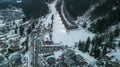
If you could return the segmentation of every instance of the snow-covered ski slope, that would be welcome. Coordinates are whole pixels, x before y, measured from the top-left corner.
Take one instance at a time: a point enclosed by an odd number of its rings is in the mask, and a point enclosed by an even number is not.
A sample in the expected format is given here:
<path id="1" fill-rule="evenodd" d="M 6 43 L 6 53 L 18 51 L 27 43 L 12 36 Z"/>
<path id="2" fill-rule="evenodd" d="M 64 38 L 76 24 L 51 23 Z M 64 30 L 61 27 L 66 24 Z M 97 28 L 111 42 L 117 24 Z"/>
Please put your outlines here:
<path id="1" fill-rule="evenodd" d="M 79 42 L 79 40 L 84 41 L 86 41 L 88 37 L 93 38 L 94 35 L 96 35 L 92 33 L 87 30 L 82 28 L 83 27 L 79 27 L 79 29 L 70 30 L 66 30 L 65 26 L 64 25 L 58 12 L 56 9 L 55 5 L 56 5 L 57 0 L 51 4 L 48 4 L 50 12 L 50 14 L 48 14 L 45 21 L 44 22 L 45 26 L 47 26 L 49 22 L 50 23 L 53 21 L 49 18 L 53 16 L 50 15 L 54 15 L 53 26 L 52 39 L 54 43 L 61 43 L 61 45 L 63 45 L 74 46 L 75 42 Z"/>

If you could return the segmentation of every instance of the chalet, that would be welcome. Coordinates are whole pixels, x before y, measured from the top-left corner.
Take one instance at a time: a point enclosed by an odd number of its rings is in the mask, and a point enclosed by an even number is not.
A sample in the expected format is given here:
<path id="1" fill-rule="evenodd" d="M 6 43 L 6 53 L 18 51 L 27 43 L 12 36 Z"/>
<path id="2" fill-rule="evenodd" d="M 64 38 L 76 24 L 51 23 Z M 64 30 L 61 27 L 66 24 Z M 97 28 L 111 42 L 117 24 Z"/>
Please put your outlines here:
<path id="1" fill-rule="evenodd" d="M 48 3 L 50 3 L 54 0 L 47 0 Z"/>
<path id="2" fill-rule="evenodd" d="M 107 62 L 105 66 L 106 67 L 113 67 L 112 64 Z"/>
<path id="3" fill-rule="evenodd" d="M 2 42 L 0 42 L 0 48 L 7 48 L 8 46 L 8 45 Z"/>
<path id="4" fill-rule="evenodd" d="M 18 45 L 13 45 L 15 46 L 11 46 L 10 49 L 16 51 L 20 49 Z"/>
<path id="5" fill-rule="evenodd" d="M 54 57 L 51 57 L 47 59 L 47 62 L 51 65 L 55 64 L 56 60 Z"/>
<path id="6" fill-rule="evenodd" d="M 96 64 L 97 66 L 100 67 L 105 65 L 105 60 L 103 59 L 99 60 L 96 62 Z"/>
<path id="7" fill-rule="evenodd" d="M 81 66 L 79 67 L 87 66 L 87 62 L 83 61 L 79 61 L 81 62 L 71 59 L 72 58 L 65 58 L 65 60 L 64 60 L 66 64 L 70 67 L 74 67 Z"/>
<path id="8" fill-rule="evenodd" d="M 58 62 L 56 65 L 56 67 L 68 67 L 68 65 L 66 63 L 62 62 Z"/>
<path id="9" fill-rule="evenodd" d="M 71 58 L 75 56 L 75 52 L 72 50 L 69 49 L 63 53 L 62 56 L 62 57 L 67 58 Z"/>
<path id="10" fill-rule="evenodd" d="M 3 56 L 0 55 L 0 67 L 8 67 L 10 65 L 8 63 Z"/>
<path id="11" fill-rule="evenodd" d="M 54 51 L 58 51 L 64 48 L 62 47 L 64 46 L 52 45 L 44 45 L 39 47 L 40 49 L 40 51 L 38 52 L 43 53 L 51 53 L 52 52 L 53 54 Z"/>
<path id="12" fill-rule="evenodd" d="M 80 55 L 76 55 L 74 51 L 69 49 L 67 49 L 61 56 L 64 61 L 64 64 L 65 62 L 68 66 L 69 67 L 75 67 L 79 66 L 80 67 L 87 66 L 87 64 L 89 63 L 85 62 L 84 58 Z"/>
<path id="13" fill-rule="evenodd" d="M 120 67 L 120 63 L 115 61 L 116 62 L 111 62 L 112 66 L 115 67 Z"/>
<path id="14" fill-rule="evenodd" d="M 2 54 L 3 54 L 7 52 L 7 48 L 6 50 L 5 48 L 0 51 Z"/>
<path id="15" fill-rule="evenodd" d="M 51 41 L 47 41 L 49 40 L 45 41 L 44 40 L 44 45 L 50 45 L 51 43 Z"/>
<path id="16" fill-rule="evenodd" d="M 22 64 L 21 55 L 18 53 L 14 55 L 10 58 L 12 62 L 14 65 L 18 65 Z"/>
<path id="17" fill-rule="evenodd" d="M 86 67 L 88 63 L 84 61 L 82 62 L 80 62 L 79 65 L 81 67 Z"/>
<path id="18" fill-rule="evenodd" d="M 76 60 L 80 62 L 81 62 L 85 61 L 83 57 L 80 55 L 76 55 Z"/>
<path id="19" fill-rule="evenodd" d="M 112 57 L 110 57 L 106 55 L 102 58 L 106 61 L 110 61 Z"/>
<path id="20" fill-rule="evenodd" d="M 94 67 L 94 65 L 90 64 L 89 63 L 88 67 Z"/>
<path id="21" fill-rule="evenodd" d="M 67 58 L 66 57 L 65 62 L 69 67 L 76 67 L 75 63 L 76 63 L 74 60 Z"/>

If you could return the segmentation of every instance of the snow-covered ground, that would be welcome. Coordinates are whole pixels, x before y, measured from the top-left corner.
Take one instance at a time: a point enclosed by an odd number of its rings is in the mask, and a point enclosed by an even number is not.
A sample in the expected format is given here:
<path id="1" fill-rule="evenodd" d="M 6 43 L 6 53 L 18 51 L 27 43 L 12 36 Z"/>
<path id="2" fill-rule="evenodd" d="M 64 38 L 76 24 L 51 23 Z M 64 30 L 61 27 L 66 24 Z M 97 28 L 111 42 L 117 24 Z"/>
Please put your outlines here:
<path id="1" fill-rule="evenodd" d="M 54 3 L 49 5 L 49 7 L 51 11 L 51 12 L 54 16 L 53 32 L 52 34 L 53 42 L 56 43 L 60 43 L 61 41 L 62 45 L 64 45 L 73 46 L 75 42 L 78 42 L 79 40 L 84 41 L 86 41 L 88 37 L 92 38 L 95 34 L 94 34 L 90 32 L 85 29 L 84 30 L 81 26 L 79 29 L 73 30 L 66 30 L 66 29 L 63 23 L 62 22 L 61 18 L 58 12 L 57 12 L 55 7 L 56 1 Z M 50 19 L 49 22 L 51 22 Z"/>
<path id="2" fill-rule="evenodd" d="M 58 12 L 55 7 L 57 0 L 53 3 L 48 5 L 51 12 L 51 13 L 47 15 L 46 19 L 43 24 L 45 24 L 45 27 L 47 27 L 50 22 L 51 24 L 52 20 L 51 19 L 52 15 L 54 15 L 53 26 L 52 30 L 53 28 L 52 35 L 52 39 L 54 43 L 60 43 L 61 45 L 74 46 L 76 42 L 79 42 L 79 40 L 84 41 L 86 41 L 88 37 L 92 38 L 96 35 L 81 27 L 81 26 L 77 29 L 71 30 L 67 30 L 64 25 Z M 89 63 L 93 63 L 97 60 L 96 59 L 92 57 L 87 53 L 83 53 L 77 49 L 75 49 L 73 50 L 77 53 L 75 54 L 79 54 L 84 57 L 87 62 Z M 64 51 L 61 50 L 59 51 L 54 52 L 54 55 L 56 59 L 59 58 Z M 49 38 L 49 36 L 45 35 L 46 38 Z"/>
<path id="3" fill-rule="evenodd" d="M 85 59 L 89 64 L 94 63 L 97 61 L 94 57 L 91 57 L 88 53 L 84 53 L 76 49 L 75 52 L 76 50 L 76 54 L 80 54 L 81 56 L 85 58 Z"/>
<path id="4" fill-rule="evenodd" d="M 112 60 L 112 61 L 116 61 L 116 60 L 120 61 L 120 48 L 116 48 L 116 50 L 114 50 L 107 54 L 109 57 L 113 57 Z"/>
<path id="5" fill-rule="evenodd" d="M 0 24 L 0 27 L 4 27 L 6 25 L 4 24 Z"/>
<path id="6" fill-rule="evenodd" d="M 73 49 L 71 50 L 75 51 L 76 56 L 77 55 L 81 55 L 85 60 L 86 62 L 87 60 L 88 64 L 94 64 L 97 60 L 93 57 L 91 57 L 88 53 L 84 53 L 80 51 L 77 49 Z M 63 50 L 62 50 L 54 52 L 54 56 L 56 59 L 60 58 L 60 57 L 66 50 L 67 49 Z M 70 49 L 72 48 L 68 48 Z"/>

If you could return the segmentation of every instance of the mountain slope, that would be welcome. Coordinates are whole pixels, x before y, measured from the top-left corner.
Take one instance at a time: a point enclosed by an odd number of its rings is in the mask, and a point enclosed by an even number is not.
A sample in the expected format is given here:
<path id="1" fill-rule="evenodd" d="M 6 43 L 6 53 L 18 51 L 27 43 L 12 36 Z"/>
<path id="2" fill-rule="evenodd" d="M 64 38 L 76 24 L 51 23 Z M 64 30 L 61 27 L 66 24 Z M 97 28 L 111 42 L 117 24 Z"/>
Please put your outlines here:
<path id="1" fill-rule="evenodd" d="M 49 10 L 48 11 L 48 7 L 45 0 L 23 0 L 21 4 L 24 14 L 25 14 L 26 18 L 30 19 L 31 18 L 37 18 L 41 16 L 43 16 L 47 14 Z"/>

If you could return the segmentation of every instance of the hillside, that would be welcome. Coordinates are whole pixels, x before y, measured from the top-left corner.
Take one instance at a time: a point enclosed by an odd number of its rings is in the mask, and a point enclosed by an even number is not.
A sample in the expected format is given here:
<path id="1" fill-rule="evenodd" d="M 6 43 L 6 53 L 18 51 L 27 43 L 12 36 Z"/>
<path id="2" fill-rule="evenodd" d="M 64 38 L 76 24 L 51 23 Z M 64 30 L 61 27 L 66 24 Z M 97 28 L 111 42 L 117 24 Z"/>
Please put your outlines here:
<path id="1" fill-rule="evenodd" d="M 120 67 L 120 0 L 8 0 L 1 0 L 0 3 L 0 67 Z"/>

